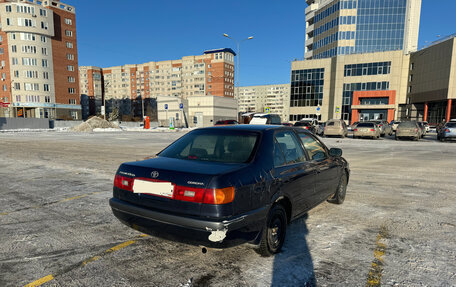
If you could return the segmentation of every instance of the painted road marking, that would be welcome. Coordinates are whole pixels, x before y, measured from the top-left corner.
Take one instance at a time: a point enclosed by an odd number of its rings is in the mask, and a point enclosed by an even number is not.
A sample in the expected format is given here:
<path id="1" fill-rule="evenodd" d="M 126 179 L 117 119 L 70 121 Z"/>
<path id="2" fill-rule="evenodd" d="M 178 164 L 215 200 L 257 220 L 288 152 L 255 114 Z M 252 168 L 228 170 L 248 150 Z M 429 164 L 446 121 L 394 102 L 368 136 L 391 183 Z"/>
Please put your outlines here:
<path id="1" fill-rule="evenodd" d="M 100 259 L 107 254 L 120 250 L 128 246 L 137 242 L 137 240 L 130 240 L 119 244 L 104 251 L 100 254 L 92 257 L 81 262 L 71 266 L 53 275 L 51 274 L 41 278 L 26 285 L 24 286 L 26 287 L 39 286 L 47 282 L 52 280 L 57 276 L 61 275 L 70 271 L 78 267 L 83 267 L 89 263 L 92 262 L 96 261 Z M 144 234 L 142 234 L 138 237 L 148 237 L 148 235 Z"/>
<path id="2" fill-rule="evenodd" d="M 8 212 L 4 212 L 0 213 L 0 215 L 6 215 L 17 212 L 32 209 L 36 209 L 40 208 L 57 203 L 60 203 L 69 201 L 86 197 L 92 195 L 97 194 L 102 192 L 100 191 L 101 192 L 96 192 L 80 195 L 64 199 L 56 201 L 45 203 L 41 205 L 33 206 L 20 209 Z"/>
<path id="3" fill-rule="evenodd" d="M 51 275 L 47 275 L 49 276 L 46 276 L 42 278 L 30 283 L 24 286 L 27 287 L 32 287 L 39 286 L 45 283 L 54 279 L 55 278 Z"/>
<path id="4" fill-rule="evenodd" d="M 388 236 L 388 232 L 385 226 L 381 226 L 380 230 L 377 236 L 376 243 L 376 247 L 374 250 L 374 259 L 371 264 L 367 281 L 366 286 L 381 286 L 381 280 L 383 269 L 383 261 L 384 263 L 383 257 L 385 254 L 387 246 L 384 242 Z"/>

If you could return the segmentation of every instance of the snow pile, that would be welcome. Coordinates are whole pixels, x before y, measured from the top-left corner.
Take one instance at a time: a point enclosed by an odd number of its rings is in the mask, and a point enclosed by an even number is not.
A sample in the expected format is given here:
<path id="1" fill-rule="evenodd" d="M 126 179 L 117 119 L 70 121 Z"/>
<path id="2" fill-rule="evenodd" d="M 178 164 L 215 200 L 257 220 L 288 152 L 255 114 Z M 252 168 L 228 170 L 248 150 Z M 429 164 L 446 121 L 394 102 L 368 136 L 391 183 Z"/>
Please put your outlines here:
<path id="1" fill-rule="evenodd" d="M 91 132 L 95 129 L 119 129 L 119 126 L 113 123 L 111 123 L 101 118 L 97 117 L 92 117 L 86 121 L 70 129 L 70 131 L 83 132 Z"/>

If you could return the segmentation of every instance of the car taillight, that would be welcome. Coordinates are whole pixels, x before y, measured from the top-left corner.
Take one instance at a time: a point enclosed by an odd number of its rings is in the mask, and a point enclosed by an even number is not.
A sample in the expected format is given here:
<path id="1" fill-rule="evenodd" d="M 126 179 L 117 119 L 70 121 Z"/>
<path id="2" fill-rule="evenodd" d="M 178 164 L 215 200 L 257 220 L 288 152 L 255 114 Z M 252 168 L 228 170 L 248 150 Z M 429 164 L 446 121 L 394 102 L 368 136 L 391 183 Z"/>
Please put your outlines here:
<path id="1" fill-rule="evenodd" d="M 418 129 L 416 127 L 415 132 L 418 132 Z"/>
<path id="2" fill-rule="evenodd" d="M 308 130 L 310 128 L 306 126 L 304 128 Z"/>
<path id="3" fill-rule="evenodd" d="M 370 129 L 370 131 L 375 131 L 375 129 Z"/>
<path id="4" fill-rule="evenodd" d="M 445 132 L 450 132 L 450 130 L 448 128 L 443 131 Z"/>
<path id="5" fill-rule="evenodd" d="M 124 190 L 131 191 L 133 191 L 133 186 L 134 178 L 131 178 L 119 175 L 116 175 L 114 181 L 114 186 Z"/>
<path id="6" fill-rule="evenodd" d="M 358 131 L 358 129 L 356 127 L 354 131 Z"/>
<path id="7" fill-rule="evenodd" d="M 196 188 L 181 186 L 175 186 L 174 191 L 174 199 L 177 200 L 193 202 L 197 203 L 212 204 L 224 204 L 232 202 L 234 199 L 235 189 L 234 187 L 230 187 L 219 189 L 212 189 Z"/>
<path id="8" fill-rule="evenodd" d="M 382 124 L 377 125 L 380 127 L 381 127 L 384 125 Z"/>

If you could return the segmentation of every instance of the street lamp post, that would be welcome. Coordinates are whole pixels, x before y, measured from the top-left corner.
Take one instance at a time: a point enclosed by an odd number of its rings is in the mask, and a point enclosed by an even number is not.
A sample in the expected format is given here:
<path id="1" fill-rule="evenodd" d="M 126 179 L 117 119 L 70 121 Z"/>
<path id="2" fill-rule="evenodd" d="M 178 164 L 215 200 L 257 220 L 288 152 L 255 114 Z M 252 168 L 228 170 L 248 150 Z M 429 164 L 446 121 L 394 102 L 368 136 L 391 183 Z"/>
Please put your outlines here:
<path id="1" fill-rule="evenodd" d="M 223 36 L 228 38 L 234 41 L 236 41 L 235 42 L 237 46 L 237 68 L 236 66 L 237 74 L 237 81 L 236 79 L 237 84 L 237 88 L 236 99 L 239 99 L 239 49 L 240 43 L 241 43 L 247 40 L 253 39 L 253 36 L 251 36 L 247 38 L 240 41 L 238 41 L 235 39 L 229 36 L 228 34 L 224 33 Z"/>

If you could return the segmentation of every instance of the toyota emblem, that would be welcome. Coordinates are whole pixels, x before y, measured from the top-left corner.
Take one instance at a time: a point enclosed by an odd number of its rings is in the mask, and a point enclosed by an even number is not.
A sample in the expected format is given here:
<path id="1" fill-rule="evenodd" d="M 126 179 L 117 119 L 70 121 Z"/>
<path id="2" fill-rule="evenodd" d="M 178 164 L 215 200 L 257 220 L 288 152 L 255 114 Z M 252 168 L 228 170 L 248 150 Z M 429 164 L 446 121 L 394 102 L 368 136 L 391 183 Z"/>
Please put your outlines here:
<path id="1" fill-rule="evenodd" d="M 159 172 L 158 171 L 155 171 L 151 172 L 151 177 L 153 178 L 157 178 L 159 176 Z"/>

